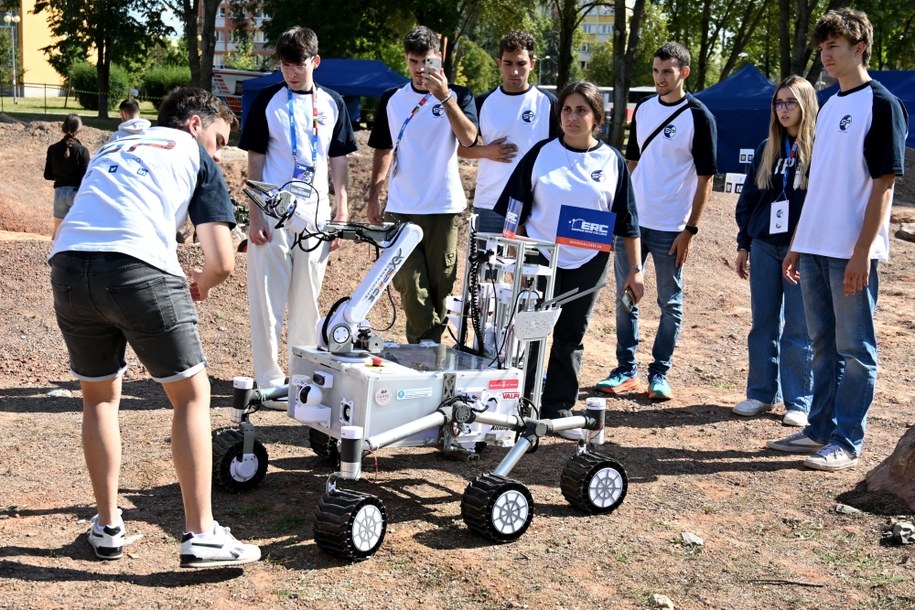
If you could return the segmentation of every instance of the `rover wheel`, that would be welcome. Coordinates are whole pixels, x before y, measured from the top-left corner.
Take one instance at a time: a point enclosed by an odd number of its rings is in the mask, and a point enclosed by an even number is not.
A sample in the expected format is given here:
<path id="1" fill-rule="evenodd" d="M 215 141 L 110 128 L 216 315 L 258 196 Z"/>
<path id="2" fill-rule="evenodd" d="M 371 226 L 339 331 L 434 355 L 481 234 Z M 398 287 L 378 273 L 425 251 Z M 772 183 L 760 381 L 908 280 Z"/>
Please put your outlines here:
<path id="1" fill-rule="evenodd" d="M 328 553 L 351 561 L 364 559 L 374 554 L 382 544 L 386 531 L 386 512 L 382 501 L 375 496 L 358 492 L 338 489 L 324 495 L 319 503 L 314 516 L 314 539 L 319 548 Z"/>
<path id="2" fill-rule="evenodd" d="M 268 463 L 268 454 L 266 449 L 260 441 L 255 440 L 253 447 L 253 453 L 247 457 L 243 456 L 244 436 L 242 432 L 233 428 L 226 428 L 212 432 L 213 460 L 213 480 L 221 488 L 230 492 L 240 492 L 249 490 L 259 485 L 266 475 Z"/>
<path id="3" fill-rule="evenodd" d="M 573 507 L 591 514 L 612 512 L 621 504 L 627 492 L 628 480 L 623 466 L 615 460 L 592 453 L 584 453 L 573 456 L 566 464 L 561 475 L 561 490 L 565 498 Z"/>
<path id="4" fill-rule="evenodd" d="M 461 510 L 462 516 L 469 529 L 475 533 L 498 542 L 508 542 L 519 538 L 529 527 L 533 518 L 533 501 L 529 490 L 519 482 L 495 474 L 485 474 L 477 477 L 468 485 L 462 497 Z"/>

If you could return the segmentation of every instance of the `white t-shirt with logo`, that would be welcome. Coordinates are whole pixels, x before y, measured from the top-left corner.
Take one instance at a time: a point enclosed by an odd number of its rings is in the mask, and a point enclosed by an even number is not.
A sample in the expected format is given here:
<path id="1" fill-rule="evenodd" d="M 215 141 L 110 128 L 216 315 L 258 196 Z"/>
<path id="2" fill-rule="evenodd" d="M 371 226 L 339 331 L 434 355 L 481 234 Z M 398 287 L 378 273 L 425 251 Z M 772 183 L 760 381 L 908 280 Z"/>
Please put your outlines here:
<path id="1" fill-rule="evenodd" d="M 478 160 L 478 170 L 474 201 L 474 207 L 493 209 L 510 175 L 524 154 L 537 142 L 558 135 L 558 120 L 554 108 L 557 102 L 553 94 L 531 86 L 525 92 L 507 93 L 500 87 L 477 97 L 476 104 L 479 117 L 481 138 L 483 146 L 503 137 L 518 147 L 517 155 L 508 163 L 482 158 Z"/>
<path id="2" fill-rule="evenodd" d="M 715 119 L 704 104 L 687 92 L 684 99 L 674 104 L 666 104 L 657 95 L 644 99 L 636 108 L 630 128 L 630 134 L 625 159 L 639 162 L 632 175 L 640 226 L 661 231 L 683 231 L 690 214 L 697 185 L 697 176 L 707 176 L 716 174 L 717 133 Z M 676 111 L 685 104 L 689 108 L 666 124 L 660 133 L 645 146 L 646 139 Z"/>
<path id="3" fill-rule="evenodd" d="M 621 154 L 614 148 L 602 142 L 587 151 L 566 147 L 559 137 L 537 143 L 521 160 L 509 179 L 494 211 L 505 216 L 512 198 L 523 203 L 518 226 L 524 225 L 526 236 L 542 241 L 555 242 L 562 205 L 604 212 L 611 211 L 617 215 L 612 234 L 623 237 L 637 237 L 639 233 L 639 221 L 632 193 L 629 173 Z M 577 269 L 597 255 L 597 250 L 561 245 L 557 265 L 563 269 Z"/>
<path id="4" fill-rule="evenodd" d="M 900 175 L 904 174 L 905 143 L 908 119 L 905 109 L 896 97 L 877 81 L 872 80 L 847 92 L 840 92 L 828 99 L 818 114 L 807 196 L 795 234 L 792 251 L 845 259 L 851 258 L 864 220 L 864 216 L 873 186 L 873 179 L 889 174 Z M 869 251 L 869 259 L 887 260 L 889 251 L 889 213 Z"/>
<path id="5" fill-rule="evenodd" d="M 432 94 L 410 119 L 399 142 L 398 137 L 405 122 L 426 94 L 414 89 L 411 82 L 402 87 L 386 91 L 380 99 L 375 122 L 368 143 L 371 148 L 382 149 L 396 148 L 391 166 L 387 202 L 385 208 L 387 212 L 405 214 L 427 214 L 460 213 L 466 208 L 466 197 L 459 175 L 457 154 L 458 144 L 443 106 Z M 464 114 L 477 127 L 477 116 L 473 96 L 469 89 L 452 85 L 450 90 Z"/>

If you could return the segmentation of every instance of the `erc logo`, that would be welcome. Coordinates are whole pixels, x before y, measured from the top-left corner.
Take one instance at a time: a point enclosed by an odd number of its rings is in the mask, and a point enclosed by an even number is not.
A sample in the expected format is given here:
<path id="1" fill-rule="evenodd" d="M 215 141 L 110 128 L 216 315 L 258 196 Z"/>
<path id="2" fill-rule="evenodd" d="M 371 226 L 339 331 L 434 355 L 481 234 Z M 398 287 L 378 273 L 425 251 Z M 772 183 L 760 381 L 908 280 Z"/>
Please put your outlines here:
<path id="1" fill-rule="evenodd" d="M 534 122 L 536 115 L 533 110 L 527 110 L 522 113 L 521 117 L 523 122 L 529 124 Z"/>
<path id="2" fill-rule="evenodd" d="M 598 223 L 579 218 L 575 218 L 568 222 L 572 231 L 577 232 L 586 233 L 590 235 L 597 235 L 605 237 L 609 234 L 609 225 Z"/>
<path id="3" fill-rule="evenodd" d="M 847 132 L 849 127 L 852 123 L 852 119 L 851 115 L 846 115 L 839 121 L 839 128 L 841 132 Z"/>

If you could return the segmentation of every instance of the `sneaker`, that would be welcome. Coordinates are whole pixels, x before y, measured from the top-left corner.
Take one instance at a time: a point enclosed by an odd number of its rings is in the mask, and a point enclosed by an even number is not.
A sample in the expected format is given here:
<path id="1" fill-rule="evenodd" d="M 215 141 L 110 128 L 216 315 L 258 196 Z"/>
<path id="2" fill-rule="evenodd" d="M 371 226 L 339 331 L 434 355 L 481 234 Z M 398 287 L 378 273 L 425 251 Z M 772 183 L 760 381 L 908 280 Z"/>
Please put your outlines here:
<path id="1" fill-rule="evenodd" d="M 823 447 L 823 444 L 815 441 L 806 436 L 803 431 L 799 431 L 778 440 L 768 441 L 767 447 L 774 450 L 788 453 L 801 454 L 815 453 Z"/>
<path id="2" fill-rule="evenodd" d="M 98 513 L 90 519 L 90 527 L 87 533 L 88 541 L 96 556 L 101 559 L 110 560 L 120 559 L 123 555 L 123 548 L 126 544 L 125 530 L 123 521 L 121 517 L 121 510 L 119 509 L 117 515 L 116 523 L 99 527 Z"/>
<path id="3" fill-rule="evenodd" d="M 731 411 L 736 415 L 747 417 L 756 416 L 769 411 L 773 409 L 775 405 L 770 403 L 765 403 L 755 399 L 747 399 L 737 404 Z"/>
<path id="4" fill-rule="evenodd" d="M 672 399 L 672 390 L 664 375 L 659 373 L 651 373 L 649 376 L 649 383 L 647 392 L 649 399 L 657 401 L 664 401 Z"/>
<path id="5" fill-rule="evenodd" d="M 260 549 L 256 545 L 240 543 L 230 532 L 230 528 L 214 523 L 213 531 L 202 534 L 184 533 L 180 549 L 181 567 L 206 567 L 239 565 L 254 562 L 260 559 L 261 555 Z"/>
<path id="6" fill-rule="evenodd" d="M 808 423 L 807 413 L 799 410 L 788 410 L 785 414 L 782 420 L 783 425 L 794 427 L 805 427 Z"/>
<path id="7" fill-rule="evenodd" d="M 618 394 L 638 389 L 639 385 L 636 368 L 617 367 L 613 369 L 608 377 L 596 383 L 594 387 L 598 391 L 609 394 Z"/>
<path id="8" fill-rule="evenodd" d="M 837 471 L 851 468 L 857 465 L 858 459 L 855 455 L 844 448 L 834 443 L 830 443 L 805 460 L 804 466 L 814 469 L 824 471 Z"/>

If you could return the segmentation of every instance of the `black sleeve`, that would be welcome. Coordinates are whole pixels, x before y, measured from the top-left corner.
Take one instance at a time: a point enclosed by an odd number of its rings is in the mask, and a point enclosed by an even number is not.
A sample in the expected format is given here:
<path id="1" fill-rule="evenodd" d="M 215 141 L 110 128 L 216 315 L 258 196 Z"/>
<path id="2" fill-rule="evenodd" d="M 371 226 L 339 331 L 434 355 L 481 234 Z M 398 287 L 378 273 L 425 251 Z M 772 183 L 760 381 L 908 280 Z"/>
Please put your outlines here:
<path id="1" fill-rule="evenodd" d="M 871 178 L 875 179 L 881 176 L 891 174 L 899 176 L 904 175 L 905 163 L 905 143 L 908 127 L 908 114 L 901 101 L 883 88 L 874 87 L 874 95 L 871 127 L 865 137 L 864 146 L 864 156 Z"/>
<path id="2" fill-rule="evenodd" d="M 768 140 L 764 140 L 756 149 L 753 160 L 750 164 L 744 182 L 735 210 L 735 219 L 738 227 L 737 242 L 737 249 L 750 250 L 752 239 L 748 232 L 749 223 L 753 213 L 759 203 L 761 193 L 756 183 L 756 177 L 758 170 L 758 165 Z"/>
<path id="3" fill-rule="evenodd" d="M 283 84 L 262 88 L 256 95 L 245 117 L 239 143 L 241 149 L 261 154 L 267 153 L 270 134 L 266 111 L 269 102 Z"/>
<path id="4" fill-rule="evenodd" d="M 54 180 L 53 169 L 52 156 L 54 147 L 53 145 L 48 147 L 47 151 L 45 168 L 44 169 L 44 179 L 49 180 Z"/>
<path id="5" fill-rule="evenodd" d="M 550 140 L 542 140 L 533 146 L 522 158 L 511 174 L 502 192 L 493 209 L 500 216 L 505 217 L 510 206 L 510 200 L 516 200 L 522 202 L 522 210 L 517 227 L 523 226 L 530 214 L 534 198 L 532 182 L 534 166 L 540 151 Z"/>
<path id="6" fill-rule="evenodd" d="M 200 158 L 200 167 L 197 178 L 197 185 L 189 203 L 188 212 L 191 222 L 195 225 L 216 222 L 225 222 L 231 229 L 237 226 L 233 206 L 221 171 L 211 157 L 202 146 L 199 146 Z"/>
<path id="7" fill-rule="evenodd" d="M 550 101 L 550 118 L 548 138 L 558 137 L 561 132 L 559 117 L 558 99 L 552 92 L 546 91 L 542 91 Z"/>
<path id="8" fill-rule="evenodd" d="M 479 133 L 479 121 L 474 97 L 472 91 L 466 87 L 452 86 L 451 88 L 456 95 L 458 104 L 464 114 L 473 124 L 476 130 L 474 137 L 475 142 Z"/>
<path id="9" fill-rule="evenodd" d="M 621 153 L 612 147 L 618 166 L 618 181 L 612 204 L 611 210 L 616 216 L 614 234 L 621 237 L 638 237 L 640 234 L 634 193 L 632 189 L 630 173 Z"/>
<path id="10" fill-rule="evenodd" d="M 343 156 L 356 151 L 357 147 L 351 121 L 343 98 L 336 92 L 328 89 L 324 89 L 334 101 L 338 109 L 337 121 L 333 130 L 328 152 L 328 157 L 336 157 Z"/>
<path id="11" fill-rule="evenodd" d="M 375 115 L 375 119 L 371 133 L 368 142 L 369 146 L 376 149 L 393 149 L 393 136 L 391 132 L 386 108 L 391 97 L 399 88 L 392 88 L 385 91 L 379 100 L 378 106 Z"/>
<path id="12" fill-rule="evenodd" d="M 717 127 L 713 114 L 704 106 L 691 108 L 694 124 L 694 136 L 692 146 L 693 157 L 696 170 L 698 176 L 714 176 L 717 172 L 716 162 L 717 154 Z"/>
<path id="13" fill-rule="evenodd" d="M 634 111 L 632 120 L 629 127 L 630 135 L 627 145 L 625 156 L 626 160 L 639 162 L 641 155 L 641 151 L 638 143 L 637 130 L 637 117 L 640 106 L 646 101 L 653 98 L 655 96 L 649 96 L 638 102 Z"/>

